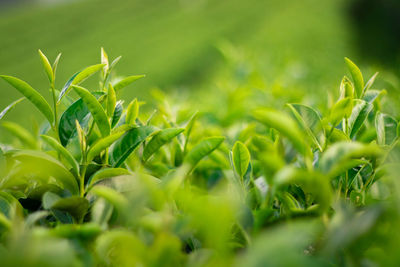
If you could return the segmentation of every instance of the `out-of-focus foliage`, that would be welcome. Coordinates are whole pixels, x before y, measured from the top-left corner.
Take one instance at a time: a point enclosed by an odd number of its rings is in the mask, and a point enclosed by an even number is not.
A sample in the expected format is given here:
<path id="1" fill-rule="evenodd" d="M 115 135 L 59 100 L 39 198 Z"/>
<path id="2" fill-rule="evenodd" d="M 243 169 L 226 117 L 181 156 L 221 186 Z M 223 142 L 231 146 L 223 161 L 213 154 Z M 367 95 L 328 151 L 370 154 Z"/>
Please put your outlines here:
<path id="1" fill-rule="evenodd" d="M 399 261 L 396 251 L 399 244 L 399 189 L 398 172 L 400 157 L 398 114 L 388 113 L 381 107 L 394 104 L 385 99 L 385 91 L 376 88 L 373 83 L 376 76 L 366 77 L 350 59 L 345 59 L 350 75 L 342 79 L 331 98 L 325 99 L 277 85 L 271 88 L 265 86 L 266 78 L 258 73 L 256 63 L 247 60 L 250 72 L 238 73 L 237 49 L 224 42 L 220 48 L 227 61 L 227 69 L 214 79 L 219 91 L 200 91 L 174 97 L 157 90 L 152 90 L 152 100 L 149 104 L 136 99 L 127 104 L 117 99 L 126 86 L 137 78 L 129 78 L 122 83 L 113 79 L 115 63 L 102 48 L 101 62 L 66 80 L 61 92 L 55 88 L 56 66 L 40 52 L 53 100 L 48 102 L 28 84 L 18 78 L 1 75 L 2 79 L 21 93 L 27 100 L 14 102 L 2 114 L 2 126 L 16 137 L 14 143 L 0 146 L 0 256 L 3 266 L 293 266 L 370 265 L 394 266 Z M 12 122 L 6 122 L 8 109 L 19 107 L 30 101 L 42 114 L 46 121 L 32 132 Z M 85 77 L 100 75 L 99 86 L 86 87 Z M 295 83 L 295 78 L 287 77 L 286 83 Z M 155 111 L 147 112 L 145 106 Z"/>
<path id="2" fill-rule="evenodd" d="M 67 79 L 83 67 L 97 61 L 100 47 L 110 48 L 110 57 L 124 56 L 118 64 L 118 76 L 112 77 L 116 80 L 130 73 L 146 74 L 149 79 L 142 79 L 129 89 L 122 92 L 121 97 L 130 100 L 138 96 L 145 101 L 151 100 L 148 89 L 157 86 L 163 90 L 184 92 L 200 90 L 214 86 L 215 78 L 227 69 L 225 59 L 218 50 L 227 40 L 240 50 L 231 55 L 237 76 L 242 78 L 255 69 L 266 78 L 266 84 L 269 88 L 282 87 L 301 93 L 306 90 L 325 98 L 345 70 L 341 59 L 346 56 L 354 58 L 351 43 L 352 37 L 344 10 L 346 0 L 305 0 L 301 1 L 285 0 L 146 0 L 50 0 L 39 1 L 27 0 L 23 5 L 6 8 L 0 7 L 0 72 L 15 76 L 22 77 L 46 98 L 50 99 L 44 73 L 32 71 L 41 67 L 34 50 L 41 49 L 51 58 L 55 58 L 60 51 L 64 54 L 55 88 L 60 90 Z M 33 111 L 24 117 L 26 109 L 17 109 L 8 116 L 21 122 L 27 128 L 31 123 L 32 117 L 39 118 L 38 112 Z M 0 106 L 5 106 L 17 98 L 18 92 L 0 90 Z M 87 79 L 86 87 L 96 87 L 96 79 Z M 36 2 L 60 2 L 56 5 L 35 5 Z M 247 63 L 247 59 L 257 64 L 254 68 Z M 366 70 L 368 75 L 373 74 L 371 70 Z"/>

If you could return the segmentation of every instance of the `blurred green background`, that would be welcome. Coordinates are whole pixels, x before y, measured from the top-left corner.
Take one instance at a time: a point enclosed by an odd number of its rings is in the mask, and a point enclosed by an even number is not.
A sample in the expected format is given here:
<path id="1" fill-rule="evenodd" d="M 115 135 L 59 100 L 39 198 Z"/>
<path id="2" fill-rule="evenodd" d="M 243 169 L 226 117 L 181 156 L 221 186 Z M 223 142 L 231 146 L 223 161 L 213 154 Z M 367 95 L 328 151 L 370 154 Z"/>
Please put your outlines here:
<path id="1" fill-rule="evenodd" d="M 345 56 L 352 58 L 368 76 L 378 69 L 384 78 L 378 81 L 396 95 L 398 64 L 399 8 L 396 0 L 357 0 L 352 1 L 338 0 L 263 0 L 145 0 L 61 0 L 19 1 L 1 0 L 0 5 L 0 73 L 22 78 L 49 98 L 47 80 L 37 53 L 40 48 L 52 61 L 59 52 L 63 53 L 57 76 L 57 88 L 61 88 L 69 77 L 86 66 L 100 62 L 100 47 L 104 47 L 111 58 L 123 55 L 117 69 L 119 75 L 146 74 L 146 78 L 139 81 L 124 91 L 124 97 L 129 98 L 137 96 L 143 99 L 149 99 L 149 90 L 154 87 L 170 92 L 186 93 L 191 90 L 205 90 L 213 87 L 214 77 L 224 70 L 226 63 L 220 48 L 227 45 L 235 48 L 236 54 L 255 64 L 259 72 L 266 80 L 265 86 L 272 86 L 278 77 L 283 83 L 290 76 L 297 88 L 326 98 L 329 92 L 335 92 L 345 71 L 343 60 Z M 19 97 L 18 92 L 2 81 L 0 87 L 0 109 Z M 32 116 L 37 113 L 33 106 L 23 105 L 8 114 L 8 119 L 31 120 L 24 109 L 30 108 Z M 97 86 L 89 79 L 85 87 L 93 88 Z"/>

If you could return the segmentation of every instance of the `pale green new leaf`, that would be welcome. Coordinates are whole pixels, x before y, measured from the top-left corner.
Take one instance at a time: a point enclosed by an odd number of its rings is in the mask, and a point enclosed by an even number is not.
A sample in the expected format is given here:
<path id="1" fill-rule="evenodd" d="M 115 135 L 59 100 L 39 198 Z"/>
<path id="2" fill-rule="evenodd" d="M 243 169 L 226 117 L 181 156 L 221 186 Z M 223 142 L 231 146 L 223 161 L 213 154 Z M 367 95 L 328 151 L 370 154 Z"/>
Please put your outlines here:
<path id="1" fill-rule="evenodd" d="M 108 117 L 110 117 L 111 118 L 113 116 L 116 105 L 116 94 L 114 89 L 110 83 L 108 87 L 107 99 L 107 103 L 106 108 Z"/>
<path id="2" fill-rule="evenodd" d="M 356 65 L 356 64 L 351 61 L 350 59 L 346 58 L 345 57 L 345 61 L 348 68 L 350 72 L 353 79 L 355 89 L 356 97 L 358 98 L 362 98 L 364 94 L 364 82 L 362 74 L 360 70 Z"/>
<path id="3" fill-rule="evenodd" d="M 145 77 L 145 75 L 133 75 L 135 76 L 130 76 L 125 78 L 118 82 L 114 85 L 114 88 L 116 92 L 129 85 L 135 81 L 141 78 Z"/>
<path id="4" fill-rule="evenodd" d="M 353 106 L 353 102 L 351 98 L 347 97 L 342 99 L 335 103 L 331 110 L 329 119 L 333 127 L 336 127 L 340 122 L 343 118 L 348 118 L 351 114 Z"/>
<path id="5" fill-rule="evenodd" d="M 242 142 L 238 141 L 234 144 L 232 151 L 232 158 L 234 166 L 235 169 L 238 175 L 242 178 L 246 173 L 249 166 L 250 160 L 250 153 L 246 146 L 242 143 Z"/>
<path id="6" fill-rule="evenodd" d="M 54 80 L 54 76 L 52 67 L 48 59 L 43 53 L 40 49 L 38 51 L 44 68 L 47 75 L 50 83 L 52 83 Z"/>
<path id="7" fill-rule="evenodd" d="M 136 119 L 139 113 L 139 104 L 136 98 L 128 105 L 127 112 L 125 120 L 126 124 L 133 125 L 137 124 L 135 123 Z"/>
<path id="8" fill-rule="evenodd" d="M 84 101 L 93 117 L 103 137 L 104 137 L 110 134 L 111 128 L 106 114 L 103 108 L 94 95 L 92 94 L 86 89 L 82 87 L 73 85 L 72 86 L 74 89 L 82 99 Z"/>
<path id="9" fill-rule="evenodd" d="M 99 140 L 94 144 L 91 146 L 87 152 L 87 162 L 90 162 L 98 155 L 104 150 L 110 146 L 117 140 L 126 132 L 124 131 L 120 131 L 122 132 L 118 132 L 105 137 Z"/>

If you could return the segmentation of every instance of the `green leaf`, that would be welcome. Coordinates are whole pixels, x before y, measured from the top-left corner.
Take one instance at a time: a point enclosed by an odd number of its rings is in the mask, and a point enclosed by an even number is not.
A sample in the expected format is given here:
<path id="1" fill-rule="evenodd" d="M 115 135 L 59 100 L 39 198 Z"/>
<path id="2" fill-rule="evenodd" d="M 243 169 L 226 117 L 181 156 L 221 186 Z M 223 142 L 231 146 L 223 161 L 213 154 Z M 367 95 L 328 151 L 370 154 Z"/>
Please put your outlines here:
<path id="1" fill-rule="evenodd" d="M 36 222 L 47 217 L 49 214 L 49 212 L 45 211 L 37 211 L 28 215 L 25 221 L 25 224 L 27 228 L 33 227 Z"/>
<path id="2" fill-rule="evenodd" d="M 109 68 L 109 63 L 108 56 L 103 47 L 101 47 L 101 63 L 105 65 L 104 66 L 102 72 L 102 76 L 105 77 L 107 72 Z"/>
<path id="3" fill-rule="evenodd" d="M 75 78 L 79 73 L 80 72 L 78 72 L 73 75 L 72 76 L 65 84 L 62 89 L 58 97 L 57 104 L 60 103 L 63 97 L 67 92 Z"/>
<path id="4" fill-rule="evenodd" d="M 293 166 L 288 165 L 280 170 L 273 178 L 274 184 L 276 191 L 278 191 L 285 186 L 293 184 L 301 186 L 304 191 L 313 195 L 315 199 L 319 206 L 316 208 L 320 211 L 326 211 L 329 207 L 331 203 L 332 196 L 332 192 L 330 182 L 327 178 L 317 172 L 300 169 L 296 168 Z"/>
<path id="5" fill-rule="evenodd" d="M 76 101 L 66 109 L 60 118 L 58 130 L 59 130 L 60 143 L 64 146 L 66 146 L 71 138 L 73 137 L 76 132 L 76 120 L 83 126 L 88 122 L 88 118 L 89 110 L 87 106 L 82 99 L 79 99 Z M 96 92 L 93 94 L 97 97 L 105 94 L 101 92 Z"/>
<path id="6" fill-rule="evenodd" d="M 55 78 L 58 65 L 59 61 L 61 57 L 62 53 L 59 53 L 56 58 L 54 62 L 52 67 L 54 78 Z"/>
<path id="7" fill-rule="evenodd" d="M 125 123 L 131 125 L 135 125 L 136 123 L 136 119 L 139 113 L 139 104 L 136 98 L 129 104 L 129 105 L 127 109 L 127 115 L 126 113 Z"/>
<path id="8" fill-rule="evenodd" d="M 362 74 L 360 70 L 350 59 L 346 58 L 345 57 L 345 61 L 348 68 L 350 72 L 353 79 L 355 89 L 356 97 L 361 98 L 363 97 L 364 93 L 364 82 Z"/>
<path id="9" fill-rule="evenodd" d="M 386 114 L 385 114 L 378 112 L 375 119 L 375 126 L 377 133 L 377 143 L 380 145 L 390 145 L 396 140 L 398 123 L 394 118 Z"/>
<path id="10" fill-rule="evenodd" d="M 123 100 L 122 102 L 121 100 L 117 102 L 115 107 L 114 112 L 112 117 L 111 128 L 114 128 L 118 123 L 120 119 L 123 112 Z"/>
<path id="11" fill-rule="evenodd" d="M 341 99 L 333 106 L 331 110 L 329 119 L 333 127 L 336 127 L 340 122 L 343 118 L 348 118 L 351 114 L 353 106 L 353 102 L 351 98 L 350 97 L 346 97 L 346 98 Z"/>
<path id="12" fill-rule="evenodd" d="M 87 191 L 89 191 L 95 183 L 103 180 L 118 176 L 126 175 L 130 175 L 131 173 L 127 169 L 121 168 L 106 168 L 108 169 L 103 169 L 98 171 L 90 177 L 89 181 L 88 182 L 88 187 Z"/>
<path id="13" fill-rule="evenodd" d="M 184 160 L 191 165 L 192 169 L 197 165 L 199 161 L 211 153 L 220 146 L 225 139 L 225 137 L 221 137 L 217 136 L 215 137 L 210 137 L 206 138 L 201 141 L 189 151 Z"/>
<path id="14" fill-rule="evenodd" d="M 92 94 L 86 89 L 82 87 L 73 85 L 72 86 L 74 89 L 82 99 L 84 101 L 93 117 L 103 137 L 109 135 L 111 130 L 109 122 L 106 114 L 103 108 L 94 95 Z"/>
<path id="15" fill-rule="evenodd" d="M 97 64 L 88 67 L 81 71 L 74 74 L 66 83 L 61 91 L 57 102 L 60 102 L 62 98 L 67 92 L 69 89 L 71 85 L 78 85 L 80 84 L 95 73 L 102 69 L 105 65 L 103 64 Z"/>
<path id="16" fill-rule="evenodd" d="M 143 153 L 143 161 L 146 161 L 157 151 L 165 144 L 169 142 L 175 137 L 177 136 L 185 130 L 182 128 L 170 128 L 168 129 L 164 129 L 156 133 L 148 143 L 145 147 Z"/>
<path id="17" fill-rule="evenodd" d="M 246 173 L 249 166 L 250 160 L 250 154 L 247 148 L 242 142 L 238 141 L 234 144 L 232 151 L 232 157 L 234 166 L 236 171 L 241 178 L 243 178 Z"/>
<path id="18" fill-rule="evenodd" d="M 144 77 L 146 76 L 144 75 L 133 75 L 135 76 L 130 76 L 125 78 L 118 82 L 114 85 L 114 88 L 116 92 L 129 85 L 135 81 Z"/>
<path id="19" fill-rule="evenodd" d="M 118 139 L 125 133 L 125 131 L 121 131 L 110 135 L 99 140 L 94 144 L 90 147 L 87 153 L 87 162 L 91 162 L 94 158 L 116 141 Z"/>
<path id="20" fill-rule="evenodd" d="M 259 109 L 252 112 L 255 119 L 268 126 L 275 129 L 290 140 L 293 145 L 298 151 L 304 155 L 310 156 L 311 152 L 307 146 L 304 141 L 304 136 L 295 122 L 289 116 L 282 112 L 270 109 Z"/>
<path id="21" fill-rule="evenodd" d="M 190 119 L 185 128 L 185 130 L 184 134 L 186 138 L 185 139 L 183 154 L 185 155 L 187 150 L 187 146 L 189 142 L 190 136 L 194 125 L 198 117 L 198 112 L 195 112 L 191 118 Z"/>
<path id="22" fill-rule="evenodd" d="M 364 89 L 364 93 L 366 93 L 372 86 L 375 81 L 376 78 L 379 73 L 377 71 L 370 79 L 366 84 Z"/>
<path id="23" fill-rule="evenodd" d="M 381 96 L 386 94 L 388 92 L 385 90 L 368 90 L 365 94 L 363 98 L 365 101 L 372 104 L 373 102 Z"/>
<path id="24" fill-rule="evenodd" d="M 50 177 L 56 181 L 66 189 L 70 191 L 73 194 L 78 194 L 79 190 L 77 182 L 75 177 L 65 168 L 63 164 L 49 155 L 45 153 L 37 151 L 30 151 L 21 150 L 17 151 L 10 151 L 6 153 L 10 158 L 19 162 L 16 172 L 12 174 L 10 178 L 6 184 L 11 185 L 13 184 L 13 180 L 22 179 L 29 176 L 29 179 L 35 179 L 40 182 L 45 184 L 48 183 Z"/>
<path id="25" fill-rule="evenodd" d="M 127 200 L 123 195 L 112 189 L 104 186 L 94 186 L 91 192 L 96 195 L 103 198 L 109 202 L 119 210 L 126 213 L 126 209 L 128 205 L 128 201 Z"/>
<path id="26" fill-rule="evenodd" d="M 57 200 L 51 205 L 51 209 L 54 209 L 62 211 L 67 212 L 72 216 L 73 216 L 76 221 L 76 222 L 80 222 L 83 218 L 88 210 L 89 206 L 89 203 L 87 199 L 82 197 L 76 196 L 70 196 L 72 197 L 62 198 L 58 200 Z"/>
<path id="27" fill-rule="evenodd" d="M 45 116 L 48 121 L 52 124 L 54 120 L 54 115 L 52 110 L 50 106 L 46 101 L 41 94 L 40 94 L 27 83 L 17 78 L 11 76 L 1 75 L 0 76 L 0 77 L 10 84 L 22 94 L 31 102 L 35 105 L 38 110 Z"/>
<path id="28" fill-rule="evenodd" d="M 49 61 L 47 57 L 43 54 L 41 50 L 39 49 L 38 51 L 44 68 L 47 75 L 50 83 L 53 83 L 54 79 L 54 77 L 53 70 Z"/>
<path id="29" fill-rule="evenodd" d="M 340 98 L 347 98 L 353 99 L 354 95 L 354 88 L 352 84 L 349 79 L 345 76 L 342 80 L 340 87 Z"/>
<path id="30" fill-rule="evenodd" d="M 315 110 L 310 107 L 300 104 L 287 104 L 291 110 L 294 116 L 302 130 L 306 132 L 314 145 L 315 145 L 321 152 L 325 142 L 325 134 L 324 129 L 321 122 L 321 118 Z"/>
<path id="31" fill-rule="evenodd" d="M 349 129 L 350 135 L 349 135 L 351 139 L 355 136 L 362 126 L 368 115 L 372 110 L 373 109 L 373 105 L 364 101 L 364 100 L 355 99 L 353 104 L 354 106 L 350 117 L 348 123 L 350 124 L 348 125 Z"/>
<path id="32" fill-rule="evenodd" d="M 30 148 L 34 149 L 38 149 L 38 144 L 36 138 L 29 132 L 26 129 L 19 125 L 15 123 L 11 122 L 6 122 L 6 121 L 2 123 L 2 127 L 4 128 L 16 137 L 25 145 Z"/>
<path id="33" fill-rule="evenodd" d="M 45 135 L 41 135 L 41 138 L 49 145 L 54 149 L 61 155 L 64 157 L 64 158 L 70 165 L 74 171 L 74 172 L 78 177 L 79 173 L 79 165 L 78 163 L 68 150 L 63 147 L 57 140 L 52 137 Z"/>
<path id="34" fill-rule="evenodd" d="M 156 130 L 151 126 L 142 126 L 140 127 L 134 128 L 125 133 L 125 135 L 114 143 L 111 147 L 109 152 L 109 156 L 110 164 L 114 167 L 119 167 L 134 150 L 152 133 Z"/>
<path id="35" fill-rule="evenodd" d="M 25 97 L 23 97 L 15 101 L 10 104 L 0 112 L 0 120 L 9 112 L 19 103 L 25 99 Z"/>
<path id="36" fill-rule="evenodd" d="M 346 171 L 352 167 L 356 166 L 361 164 L 361 159 L 366 158 L 375 158 L 379 157 L 382 153 L 378 146 L 371 144 L 364 144 L 356 142 L 339 142 L 334 144 L 325 151 L 322 156 L 320 160 L 319 167 L 322 173 L 328 174 L 328 177 L 334 177 Z M 351 161 L 356 160 L 358 161 Z"/>
<path id="37" fill-rule="evenodd" d="M 113 85 L 109 84 L 107 98 L 107 106 L 106 108 L 108 117 L 112 117 L 113 116 L 116 105 L 116 95 L 115 91 L 112 86 Z"/>

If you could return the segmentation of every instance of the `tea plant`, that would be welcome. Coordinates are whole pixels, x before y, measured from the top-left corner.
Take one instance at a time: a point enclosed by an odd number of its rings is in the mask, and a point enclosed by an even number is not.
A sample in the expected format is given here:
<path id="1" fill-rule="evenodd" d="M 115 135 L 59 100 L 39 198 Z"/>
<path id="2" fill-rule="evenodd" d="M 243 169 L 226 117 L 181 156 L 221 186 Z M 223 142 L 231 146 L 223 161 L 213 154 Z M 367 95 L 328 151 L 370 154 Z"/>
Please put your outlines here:
<path id="1" fill-rule="evenodd" d="M 322 113 L 310 106 L 298 103 L 289 103 L 282 109 L 277 109 L 259 99 L 260 92 L 249 85 L 245 94 L 239 90 L 227 91 L 228 96 L 242 93 L 241 103 L 234 97 L 237 110 L 228 108 L 222 117 L 209 115 L 214 111 L 192 110 L 189 103 L 176 103 L 161 92 L 155 90 L 156 110 L 151 113 L 141 111 L 144 103 L 135 99 L 127 105 L 118 98 L 118 93 L 145 75 L 136 75 L 116 80 L 114 72 L 120 56 L 111 62 L 102 48 L 100 64 L 90 66 L 74 74 L 59 91 L 55 85 L 57 67 L 62 55 L 57 56 L 53 65 L 40 50 L 40 58 L 49 81 L 51 104 L 25 81 L 4 74 L 0 77 L 24 96 L 0 112 L 0 119 L 4 120 L 9 112 L 25 99 L 33 104 L 47 120 L 35 134 L 15 123 L 3 121 L 2 126 L 20 141 L 9 145 L 2 145 L 0 152 L 0 212 L 1 240 L 0 253 L 3 265 L 48 266 L 244 266 L 361 264 L 365 262 L 395 264 L 397 257 L 386 257 L 384 250 L 394 249 L 399 232 L 395 226 L 399 221 L 396 171 L 399 161 L 399 145 L 400 127 L 396 118 L 382 111 L 385 91 L 373 89 L 376 74 L 366 82 L 358 67 L 346 57 L 351 79 L 344 76 L 339 89 L 339 98 Z M 85 80 L 100 72 L 99 89 L 90 90 L 82 86 Z M 243 103 L 255 103 L 244 108 Z"/>

